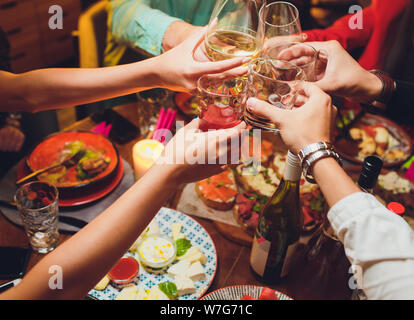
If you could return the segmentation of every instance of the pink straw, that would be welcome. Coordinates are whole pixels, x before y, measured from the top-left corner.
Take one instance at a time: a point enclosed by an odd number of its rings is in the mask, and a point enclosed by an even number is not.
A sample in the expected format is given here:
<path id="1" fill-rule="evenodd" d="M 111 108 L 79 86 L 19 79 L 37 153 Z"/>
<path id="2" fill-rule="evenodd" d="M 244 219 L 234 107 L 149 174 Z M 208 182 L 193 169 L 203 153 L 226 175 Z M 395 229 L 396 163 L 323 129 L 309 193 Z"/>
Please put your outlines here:
<path id="1" fill-rule="evenodd" d="M 154 140 L 156 140 L 160 141 L 160 139 L 162 136 L 163 130 L 165 127 L 165 126 L 169 120 L 169 118 L 171 115 L 171 109 L 168 109 L 166 114 L 162 120 L 162 122 L 160 124 L 159 130 L 155 133 L 155 137 Z"/>
<path id="2" fill-rule="evenodd" d="M 160 138 L 160 141 L 166 143 L 166 140 L 165 142 L 167 132 L 164 132 L 170 130 L 173 124 L 173 122 L 176 116 L 177 112 L 177 110 L 175 110 L 175 111 L 171 113 L 166 126 L 165 125 L 165 130 L 163 130 L 163 134 Z"/>
<path id="3" fill-rule="evenodd" d="M 155 131 L 159 129 L 160 127 L 161 122 L 163 119 L 165 115 L 165 111 L 164 106 L 163 109 L 162 107 L 156 124 Z"/>

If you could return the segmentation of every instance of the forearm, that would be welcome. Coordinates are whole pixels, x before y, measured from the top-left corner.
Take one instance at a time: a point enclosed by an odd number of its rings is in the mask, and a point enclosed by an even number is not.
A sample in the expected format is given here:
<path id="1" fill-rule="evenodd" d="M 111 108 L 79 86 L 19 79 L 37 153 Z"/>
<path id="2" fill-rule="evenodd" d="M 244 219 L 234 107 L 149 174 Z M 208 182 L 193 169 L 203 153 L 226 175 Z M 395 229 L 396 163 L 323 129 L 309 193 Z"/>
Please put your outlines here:
<path id="1" fill-rule="evenodd" d="M 167 51 L 175 47 L 181 43 L 196 30 L 202 27 L 194 26 L 185 22 L 181 21 L 176 21 L 171 24 L 166 31 L 163 38 L 162 42 L 164 51 Z"/>
<path id="2" fill-rule="evenodd" d="M 10 290 L 0 297 L 4 299 L 82 299 L 92 287 L 103 277 L 134 242 L 177 187 L 175 179 L 166 166 L 162 167 L 153 167 L 153 168 L 116 202 L 86 227 L 64 243 L 38 263 L 25 277 L 20 285 Z M 51 276 L 48 272 L 49 268 L 54 265 L 61 266 L 63 273 L 63 290 L 51 290 L 47 284 Z"/>
<path id="3" fill-rule="evenodd" d="M 313 173 L 316 180 L 328 203 L 329 207 L 331 207 L 344 198 L 354 193 L 361 192 L 361 189 L 357 187 L 355 183 L 345 172 L 333 158 L 327 158 L 316 162 L 313 168 Z"/>
<path id="4" fill-rule="evenodd" d="M 10 73 L 0 72 L 0 97 L 2 97 L 2 104 L 0 104 L 0 111 L 15 111 L 36 112 L 73 106 L 133 93 L 158 86 L 161 82 L 157 74 L 158 66 L 155 58 L 132 64 L 113 67 L 92 69 L 50 69 L 38 70 L 16 75 Z"/>

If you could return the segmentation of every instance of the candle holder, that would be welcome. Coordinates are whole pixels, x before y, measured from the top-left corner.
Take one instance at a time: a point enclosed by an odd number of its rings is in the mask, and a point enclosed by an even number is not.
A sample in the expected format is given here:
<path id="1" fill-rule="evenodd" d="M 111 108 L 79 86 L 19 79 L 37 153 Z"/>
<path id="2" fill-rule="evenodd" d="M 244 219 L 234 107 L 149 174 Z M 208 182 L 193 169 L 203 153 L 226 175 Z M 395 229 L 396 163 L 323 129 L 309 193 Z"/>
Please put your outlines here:
<path id="1" fill-rule="evenodd" d="M 150 139 L 146 139 L 140 141 L 133 146 L 132 153 L 132 157 L 134 166 L 135 180 L 138 181 L 152 166 L 155 162 L 160 156 L 164 149 L 164 145 L 160 142 L 155 140 Z"/>

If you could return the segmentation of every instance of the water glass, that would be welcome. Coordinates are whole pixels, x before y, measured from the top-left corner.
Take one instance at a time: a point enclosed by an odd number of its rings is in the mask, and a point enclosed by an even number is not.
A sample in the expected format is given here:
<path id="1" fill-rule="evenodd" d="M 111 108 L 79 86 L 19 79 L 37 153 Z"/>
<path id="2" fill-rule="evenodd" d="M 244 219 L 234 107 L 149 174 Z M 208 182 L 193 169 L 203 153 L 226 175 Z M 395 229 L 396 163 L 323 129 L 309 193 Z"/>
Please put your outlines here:
<path id="1" fill-rule="evenodd" d="M 286 61 L 273 59 L 261 58 L 257 58 L 249 64 L 248 84 L 249 90 L 249 96 L 265 101 L 278 108 L 291 110 L 295 105 L 296 99 L 299 93 L 298 88 L 298 84 L 306 80 L 306 76 L 302 69 L 291 63 Z M 252 113 L 247 107 L 244 118 L 246 123 L 258 128 L 268 131 L 278 132 L 276 126 L 269 120 Z"/>
<path id="2" fill-rule="evenodd" d="M 57 247 L 59 241 L 58 224 L 58 191 L 56 187 L 44 182 L 31 182 L 24 185 L 18 189 L 15 195 L 15 200 L 23 225 L 32 247 L 36 251 L 40 253 L 47 253 L 53 250 Z"/>
<path id="3" fill-rule="evenodd" d="M 244 109 L 247 101 L 247 79 L 229 76 L 223 75 L 205 75 L 198 80 L 198 93 L 197 98 L 199 106 L 200 128 L 202 131 L 215 130 L 229 128 L 236 126 L 242 121 Z"/>
<path id="4" fill-rule="evenodd" d="M 141 136 L 147 136 L 149 132 L 155 129 L 157 118 L 159 114 L 162 107 L 167 107 L 166 105 L 170 96 L 170 91 L 163 89 L 153 89 L 137 93 L 138 103 L 138 120 Z"/>
<path id="5" fill-rule="evenodd" d="M 316 81 L 315 74 L 315 69 L 318 58 L 318 53 L 316 49 L 308 44 L 304 43 L 291 42 L 288 42 L 266 48 L 262 55 L 266 58 L 284 60 L 290 62 L 301 68 L 305 73 L 306 77 L 306 81 L 312 82 Z"/>

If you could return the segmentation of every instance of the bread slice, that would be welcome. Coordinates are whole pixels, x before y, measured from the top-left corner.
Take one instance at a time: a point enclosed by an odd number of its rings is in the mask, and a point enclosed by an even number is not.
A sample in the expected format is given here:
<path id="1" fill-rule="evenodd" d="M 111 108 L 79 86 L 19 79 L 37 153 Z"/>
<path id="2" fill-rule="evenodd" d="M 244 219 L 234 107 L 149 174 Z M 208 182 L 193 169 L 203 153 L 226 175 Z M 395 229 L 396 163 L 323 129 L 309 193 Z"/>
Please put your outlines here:
<path id="1" fill-rule="evenodd" d="M 236 196 L 238 192 L 233 172 L 231 170 L 227 170 L 220 174 L 196 183 L 195 188 L 196 193 L 204 203 L 207 206 L 213 209 L 221 211 L 227 211 L 231 209 L 234 205 Z"/>
<path id="2" fill-rule="evenodd" d="M 264 196 L 271 197 L 274 193 L 279 185 L 280 181 L 276 174 L 272 168 L 266 168 L 262 166 L 258 166 L 255 168 L 251 165 L 247 165 L 241 164 L 236 169 L 236 174 L 235 174 L 237 183 L 246 191 L 254 191 Z"/>

